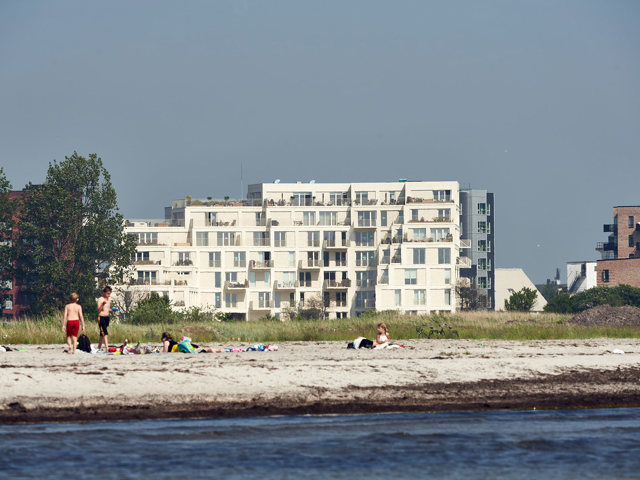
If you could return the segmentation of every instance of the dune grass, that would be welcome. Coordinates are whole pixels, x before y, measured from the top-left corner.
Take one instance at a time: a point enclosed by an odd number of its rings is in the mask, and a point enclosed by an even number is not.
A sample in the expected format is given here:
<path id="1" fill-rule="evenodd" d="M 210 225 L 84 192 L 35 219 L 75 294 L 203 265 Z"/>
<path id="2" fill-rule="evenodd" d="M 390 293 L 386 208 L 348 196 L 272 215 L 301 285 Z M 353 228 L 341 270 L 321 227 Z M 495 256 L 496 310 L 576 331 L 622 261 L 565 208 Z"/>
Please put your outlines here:
<path id="1" fill-rule="evenodd" d="M 134 343 L 158 343 L 161 332 L 168 331 L 175 337 L 188 336 L 197 342 L 230 343 L 270 343 L 290 341 L 349 341 L 359 336 L 375 338 L 377 323 L 385 322 L 394 340 L 426 338 L 431 328 L 444 332 L 435 334 L 431 338 L 456 338 L 486 340 L 535 340 L 558 339 L 584 339 L 601 337 L 622 338 L 640 337 L 640 327 L 580 327 L 567 325 L 570 315 L 554 314 L 534 314 L 514 312 L 462 312 L 454 314 L 434 314 L 426 316 L 416 316 L 400 315 L 395 312 L 369 313 L 357 318 L 282 322 L 277 320 L 263 320 L 248 322 L 212 322 L 144 325 L 134 325 L 126 323 L 111 323 L 109 339 L 111 344 L 120 344 L 126 339 Z M 64 343 L 66 337 L 61 328 L 61 315 L 34 318 L 0 324 L 0 344 L 49 344 Z M 98 344 L 98 329 L 95 321 L 86 321 L 87 333 L 92 343 Z M 458 332 L 459 337 L 455 337 L 453 330 Z M 422 336 L 417 332 L 422 328 Z"/>

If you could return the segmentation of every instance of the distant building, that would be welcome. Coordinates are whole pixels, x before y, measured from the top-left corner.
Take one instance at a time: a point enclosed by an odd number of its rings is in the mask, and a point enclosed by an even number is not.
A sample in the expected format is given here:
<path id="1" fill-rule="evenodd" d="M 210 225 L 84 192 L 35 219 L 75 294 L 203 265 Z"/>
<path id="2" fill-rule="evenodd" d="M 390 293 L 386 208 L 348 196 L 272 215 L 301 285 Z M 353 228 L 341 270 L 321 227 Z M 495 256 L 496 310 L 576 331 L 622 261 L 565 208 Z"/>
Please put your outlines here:
<path id="1" fill-rule="evenodd" d="M 601 253 L 602 259 L 597 261 L 597 286 L 611 286 L 623 284 L 640 287 L 640 206 L 617 206 L 613 208 L 614 220 L 612 224 L 605 224 L 603 228 L 604 233 L 609 233 L 607 242 L 598 242 L 596 249 Z"/>
<path id="2" fill-rule="evenodd" d="M 571 295 L 576 294 L 593 287 L 597 286 L 597 261 L 581 261 L 576 262 L 567 262 L 567 293 Z"/>
<path id="3" fill-rule="evenodd" d="M 456 308 L 455 285 L 459 276 L 459 267 L 471 267 L 471 261 L 460 254 L 459 213 L 459 187 L 456 181 L 438 182 L 407 181 L 372 183 L 276 183 L 249 184 L 247 201 L 177 199 L 166 212 L 164 221 L 129 221 L 126 231 L 138 239 L 135 268 L 136 289 L 168 296 L 176 307 L 209 306 L 244 320 L 258 319 L 267 315 L 280 316 L 289 308 L 319 302 L 328 318 L 352 317 L 369 310 L 397 310 L 403 313 L 455 312 Z"/>
<path id="4" fill-rule="evenodd" d="M 505 300 L 508 300 L 513 293 L 519 291 L 525 287 L 536 291 L 538 294 L 532 311 L 542 311 L 547 303 L 541 293 L 521 268 L 499 268 L 495 270 L 495 291 L 496 311 L 504 311 Z"/>
<path id="5" fill-rule="evenodd" d="M 460 191 L 460 228 L 461 248 L 464 256 L 471 259 L 471 266 L 467 268 L 460 268 L 461 277 L 466 278 L 477 289 L 480 307 L 486 309 L 495 309 L 495 264 L 494 260 L 495 244 L 495 219 L 494 194 L 480 189 L 465 189 Z"/>

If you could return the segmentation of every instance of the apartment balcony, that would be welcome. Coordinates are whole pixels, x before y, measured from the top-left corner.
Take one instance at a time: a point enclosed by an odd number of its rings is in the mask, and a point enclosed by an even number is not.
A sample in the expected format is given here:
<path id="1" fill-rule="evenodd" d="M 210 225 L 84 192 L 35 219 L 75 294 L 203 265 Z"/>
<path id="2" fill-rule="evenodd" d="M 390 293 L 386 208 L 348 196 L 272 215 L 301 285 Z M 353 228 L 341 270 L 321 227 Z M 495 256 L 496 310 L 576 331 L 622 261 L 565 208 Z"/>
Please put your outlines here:
<path id="1" fill-rule="evenodd" d="M 323 281 L 323 290 L 340 290 L 349 288 L 351 285 L 351 279 L 344 279 L 339 281 L 337 280 L 330 280 L 328 279 Z"/>
<path id="2" fill-rule="evenodd" d="M 604 252 L 611 251 L 615 251 L 616 247 L 614 243 L 610 242 L 598 242 L 596 247 L 596 251 Z"/>
<path id="3" fill-rule="evenodd" d="M 138 260 L 133 262 L 134 265 L 161 265 L 161 260 L 153 261 L 155 260 Z"/>
<path id="4" fill-rule="evenodd" d="M 243 281 L 245 282 L 235 282 L 225 281 L 224 286 L 224 290 L 232 291 L 237 290 L 244 290 L 248 288 L 249 284 L 248 280 Z"/>
<path id="5" fill-rule="evenodd" d="M 381 259 L 379 263 L 382 264 L 389 264 L 390 262 L 390 256 L 388 255 L 383 255 L 383 256 L 379 258 Z"/>
<path id="6" fill-rule="evenodd" d="M 365 221 L 359 222 L 355 221 L 357 222 L 353 222 L 353 228 L 358 229 L 373 229 L 377 228 L 376 222 L 369 221 Z"/>
<path id="7" fill-rule="evenodd" d="M 460 239 L 460 248 L 462 249 L 466 249 L 471 248 L 471 240 L 469 239 Z"/>
<path id="8" fill-rule="evenodd" d="M 255 301 L 251 300 L 249 304 L 249 309 L 252 311 L 268 311 L 274 308 L 274 301 L 272 300 L 263 300 Z"/>
<path id="9" fill-rule="evenodd" d="M 185 259 L 187 260 L 179 260 L 173 263 L 172 265 L 174 266 L 189 267 L 193 266 L 193 262 L 189 259 Z"/>
<path id="10" fill-rule="evenodd" d="M 457 256 L 456 264 L 461 268 L 471 268 L 472 266 L 472 259 L 468 257 L 462 256 L 458 257 Z"/>
<path id="11" fill-rule="evenodd" d="M 388 274 L 383 274 L 385 275 L 381 275 L 378 279 L 378 284 L 383 285 L 388 285 L 389 283 L 389 278 Z"/>
<path id="12" fill-rule="evenodd" d="M 252 270 L 269 270 L 271 269 L 273 265 L 273 261 L 271 260 L 259 261 L 251 260 L 249 263 L 249 269 Z"/>
<path id="13" fill-rule="evenodd" d="M 274 290 L 278 290 L 282 291 L 287 290 L 295 290 L 295 289 L 300 287 L 300 283 L 297 279 L 296 281 L 284 281 L 280 282 L 278 281 L 274 281 L 274 287 L 273 285 Z"/>
<path id="14" fill-rule="evenodd" d="M 349 239 L 341 240 L 343 239 L 336 239 L 332 240 L 324 240 L 322 247 L 325 250 L 333 250 L 348 249 L 350 245 Z"/>
<path id="15" fill-rule="evenodd" d="M 319 259 L 315 260 L 299 260 L 298 265 L 298 269 L 301 270 L 319 270 L 321 267 L 321 263 Z"/>
<path id="16" fill-rule="evenodd" d="M 604 224 L 603 227 L 603 232 L 610 233 L 617 233 L 617 224 Z"/>
<path id="17" fill-rule="evenodd" d="M 400 264 L 402 263 L 402 259 L 401 255 L 395 254 L 391 259 L 391 263 L 396 264 Z"/>
<path id="18" fill-rule="evenodd" d="M 270 239 L 268 238 L 263 238 L 261 239 L 254 239 L 253 242 L 253 246 L 270 246 Z"/>

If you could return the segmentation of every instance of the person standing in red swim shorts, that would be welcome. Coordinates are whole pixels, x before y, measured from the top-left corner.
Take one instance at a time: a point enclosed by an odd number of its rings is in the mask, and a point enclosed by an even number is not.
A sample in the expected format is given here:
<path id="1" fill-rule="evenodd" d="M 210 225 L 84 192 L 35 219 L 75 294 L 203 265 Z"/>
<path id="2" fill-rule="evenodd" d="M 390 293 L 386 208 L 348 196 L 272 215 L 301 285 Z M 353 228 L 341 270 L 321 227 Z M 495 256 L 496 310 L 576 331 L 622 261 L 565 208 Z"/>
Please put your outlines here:
<path id="1" fill-rule="evenodd" d="M 67 343 L 69 347 L 68 352 L 70 354 L 75 354 L 78 334 L 80 327 L 80 322 L 82 322 L 82 331 L 84 334 L 85 328 L 84 318 L 81 305 L 78 304 L 79 298 L 78 294 L 74 292 L 71 294 L 69 299 L 70 303 L 65 306 L 62 323 L 62 331 L 67 333 Z"/>

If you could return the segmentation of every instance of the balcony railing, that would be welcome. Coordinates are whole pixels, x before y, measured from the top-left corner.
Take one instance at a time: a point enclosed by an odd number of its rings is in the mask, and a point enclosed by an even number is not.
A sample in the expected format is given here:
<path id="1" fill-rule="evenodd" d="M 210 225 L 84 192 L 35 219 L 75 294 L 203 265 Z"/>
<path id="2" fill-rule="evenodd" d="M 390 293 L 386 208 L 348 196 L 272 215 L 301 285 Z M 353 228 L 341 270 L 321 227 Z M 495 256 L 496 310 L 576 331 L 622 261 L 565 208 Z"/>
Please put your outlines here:
<path id="1" fill-rule="evenodd" d="M 314 269 L 320 269 L 321 267 L 321 263 L 319 259 L 315 260 L 299 260 L 298 264 L 298 268 L 303 270 Z"/>
<path id="2" fill-rule="evenodd" d="M 457 257 L 457 259 L 456 264 L 462 268 L 471 268 L 472 266 L 472 262 L 471 258 L 462 256 L 461 257 Z"/>
<path id="3" fill-rule="evenodd" d="M 297 280 L 295 281 L 274 281 L 274 289 L 277 290 L 293 290 L 299 287 L 301 283 Z"/>
<path id="4" fill-rule="evenodd" d="M 460 239 L 460 248 L 471 248 L 471 240 L 469 239 Z"/>
<path id="5" fill-rule="evenodd" d="M 273 262 L 270 260 L 260 261 L 251 260 L 249 263 L 249 268 L 253 270 L 267 270 L 273 267 Z"/>
<path id="6" fill-rule="evenodd" d="M 323 289 L 327 290 L 328 289 L 345 289 L 350 287 L 351 285 L 351 280 L 349 279 L 337 280 L 332 280 L 328 279 L 323 281 Z"/>
<path id="7" fill-rule="evenodd" d="M 273 308 L 274 308 L 274 301 L 272 300 L 263 300 L 255 301 L 251 300 L 249 306 L 250 310 L 254 311 L 263 310 L 269 310 Z"/>
<path id="8" fill-rule="evenodd" d="M 325 240 L 324 239 L 322 248 L 325 249 L 344 249 L 349 248 L 350 243 L 349 239 L 334 239 L 332 240 Z"/>
<path id="9" fill-rule="evenodd" d="M 242 290 L 248 288 L 248 280 L 243 281 L 245 282 L 237 282 L 225 281 L 224 285 L 224 289 L 227 290 Z"/>

